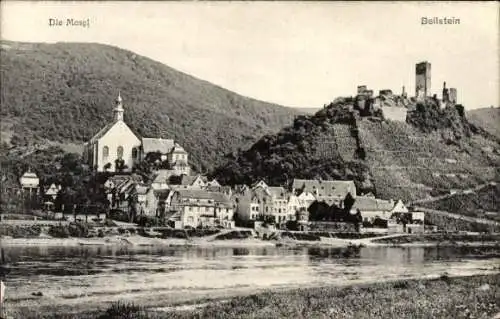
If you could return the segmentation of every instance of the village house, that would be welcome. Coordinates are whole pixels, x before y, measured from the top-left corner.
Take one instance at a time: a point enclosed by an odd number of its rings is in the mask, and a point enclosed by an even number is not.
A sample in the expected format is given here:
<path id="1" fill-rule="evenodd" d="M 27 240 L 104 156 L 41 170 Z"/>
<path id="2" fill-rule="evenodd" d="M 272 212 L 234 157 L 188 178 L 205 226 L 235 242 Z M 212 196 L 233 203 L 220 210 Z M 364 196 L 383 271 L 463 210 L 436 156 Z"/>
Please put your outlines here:
<path id="1" fill-rule="evenodd" d="M 284 224 L 288 221 L 296 220 L 297 212 L 302 208 L 307 209 L 315 199 L 310 193 L 304 193 L 298 196 L 288 192 L 284 187 L 269 186 L 263 181 L 259 181 L 253 185 L 251 189 L 243 186 L 235 188 L 232 198 L 235 203 L 235 209 L 239 218 L 245 221 L 250 221 L 263 220 L 280 224 Z"/>
<path id="2" fill-rule="evenodd" d="M 167 218 L 172 215 L 171 210 L 171 202 L 174 191 L 167 189 L 156 189 L 149 187 L 145 195 L 144 208 L 144 212 L 146 216 L 156 217 L 163 218 Z"/>
<path id="3" fill-rule="evenodd" d="M 385 220 L 389 220 L 395 214 L 399 214 L 408 213 L 408 209 L 400 199 L 396 203 L 392 200 L 386 200 L 374 198 L 372 197 L 358 196 L 355 200 L 350 212 L 352 214 L 356 214 L 358 210 L 361 214 L 363 222 L 373 222 L 377 218 Z"/>
<path id="4" fill-rule="evenodd" d="M 157 171 L 156 170 L 156 174 L 151 184 L 151 187 L 156 190 L 169 189 L 169 184 L 170 184 L 169 180 L 171 176 L 176 176 L 176 171 L 172 170 L 165 169 L 161 169 Z"/>
<path id="5" fill-rule="evenodd" d="M 173 193 L 170 206 L 172 211 L 178 212 L 178 219 L 175 224 L 175 228 L 196 227 L 208 227 L 221 226 L 225 228 L 233 228 L 234 224 L 233 217 L 234 211 L 229 197 L 221 193 L 213 192 L 209 192 L 205 190 L 197 189 L 179 189 Z"/>
<path id="6" fill-rule="evenodd" d="M 258 212 L 258 218 L 277 223 L 285 222 L 287 217 L 288 209 L 287 191 L 282 187 L 268 186 L 264 181 L 260 181 L 255 183 L 251 189 L 253 201 L 254 212 L 256 212 L 255 204 L 259 205 Z"/>
<path id="7" fill-rule="evenodd" d="M 44 200 L 53 201 L 56 199 L 58 194 L 61 189 L 61 185 L 57 185 L 53 183 L 45 190 L 44 195 Z"/>
<path id="8" fill-rule="evenodd" d="M 19 182 L 23 191 L 28 192 L 31 194 L 37 194 L 38 192 L 39 185 L 40 181 L 36 173 L 32 172 L 29 170 L 26 172 L 20 177 Z"/>
<path id="9" fill-rule="evenodd" d="M 356 187 L 353 181 L 325 180 L 316 180 L 294 179 L 292 185 L 292 193 L 299 195 L 305 192 L 313 195 L 318 202 L 324 202 L 330 206 L 334 204 L 340 208 L 343 208 L 345 199 L 348 193 L 354 198 L 356 198 Z"/>

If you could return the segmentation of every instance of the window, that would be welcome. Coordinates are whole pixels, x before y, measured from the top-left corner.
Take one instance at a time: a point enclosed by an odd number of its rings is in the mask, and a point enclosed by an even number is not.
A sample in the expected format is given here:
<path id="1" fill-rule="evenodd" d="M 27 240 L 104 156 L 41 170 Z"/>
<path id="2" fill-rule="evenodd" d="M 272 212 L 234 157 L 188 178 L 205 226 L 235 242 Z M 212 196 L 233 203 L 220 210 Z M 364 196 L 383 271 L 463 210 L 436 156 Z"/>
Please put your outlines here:
<path id="1" fill-rule="evenodd" d="M 137 148 L 134 147 L 132 150 L 132 157 L 135 159 L 139 158 L 138 157 L 138 153 Z"/>
<path id="2" fill-rule="evenodd" d="M 117 157 L 118 159 L 122 159 L 123 155 L 123 148 L 122 146 L 118 146 L 117 149 Z"/>
<path id="3" fill-rule="evenodd" d="M 109 154 L 109 150 L 108 146 L 104 146 L 103 148 L 103 152 L 102 157 L 105 162 L 108 158 Z"/>

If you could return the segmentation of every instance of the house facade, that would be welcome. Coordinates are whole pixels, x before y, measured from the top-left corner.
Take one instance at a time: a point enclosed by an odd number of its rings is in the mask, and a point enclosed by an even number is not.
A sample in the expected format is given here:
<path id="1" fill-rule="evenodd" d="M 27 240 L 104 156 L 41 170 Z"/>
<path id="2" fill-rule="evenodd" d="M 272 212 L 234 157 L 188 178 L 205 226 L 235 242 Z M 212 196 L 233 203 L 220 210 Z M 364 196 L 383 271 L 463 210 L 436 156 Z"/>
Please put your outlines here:
<path id="1" fill-rule="evenodd" d="M 171 210 L 179 213 L 179 224 L 176 223 L 176 227 L 192 227 L 221 226 L 226 228 L 230 228 L 234 227 L 234 223 L 233 219 L 234 211 L 229 197 L 221 193 L 211 192 L 204 190 L 184 189 L 174 191 L 171 202 Z"/>

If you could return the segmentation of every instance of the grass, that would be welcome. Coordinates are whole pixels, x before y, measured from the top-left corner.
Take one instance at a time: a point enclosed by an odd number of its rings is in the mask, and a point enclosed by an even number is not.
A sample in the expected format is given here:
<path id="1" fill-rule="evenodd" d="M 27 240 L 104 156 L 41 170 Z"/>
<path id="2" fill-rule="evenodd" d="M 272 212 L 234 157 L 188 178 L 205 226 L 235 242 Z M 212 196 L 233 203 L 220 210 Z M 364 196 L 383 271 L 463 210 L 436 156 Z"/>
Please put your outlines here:
<path id="1" fill-rule="evenodd" d="M 298 289 L 276 292 L 267 292 L 241 297 L 232 298 L 223 302 L 214 302 L 203 308 L 166 312 L 153 311 L 137 305 L 124 303 L 114 303 L 107 310 L 97 313 L 73 316 L 59 314 L 52 316 L 39 316 L 35 318 L 100 318 L 131 318 L 142 319 L 177 318 L 181 319 L 194 318 L 352 318 L 360 319 L 369 318 L 490 318 L 500 311 L 500 274 L 453 278 L 444 275 L 437 279 L 417 280 L 401 280 L 390 282 L 358 285 L 347 287 L 329 287 Z M 23 316 L 28 319 L 36 317 Z"/>

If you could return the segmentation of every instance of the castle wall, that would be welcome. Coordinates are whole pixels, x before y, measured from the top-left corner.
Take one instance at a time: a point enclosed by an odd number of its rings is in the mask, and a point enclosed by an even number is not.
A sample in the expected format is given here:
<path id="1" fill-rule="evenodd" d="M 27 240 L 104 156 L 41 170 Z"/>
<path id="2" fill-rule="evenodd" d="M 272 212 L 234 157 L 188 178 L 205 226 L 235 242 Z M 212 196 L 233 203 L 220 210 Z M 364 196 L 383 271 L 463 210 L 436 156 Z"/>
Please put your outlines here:
<path id="1" fill-rule="evenodd" d="M 396 121 L 405 122 L 406 120 L 407 113 L 407 109 L 403 107 L 382 107 L 382 111 L 385 119 Z"/>

